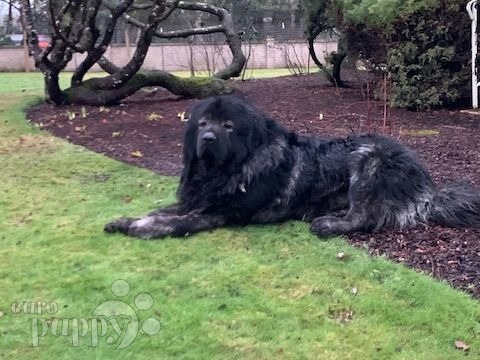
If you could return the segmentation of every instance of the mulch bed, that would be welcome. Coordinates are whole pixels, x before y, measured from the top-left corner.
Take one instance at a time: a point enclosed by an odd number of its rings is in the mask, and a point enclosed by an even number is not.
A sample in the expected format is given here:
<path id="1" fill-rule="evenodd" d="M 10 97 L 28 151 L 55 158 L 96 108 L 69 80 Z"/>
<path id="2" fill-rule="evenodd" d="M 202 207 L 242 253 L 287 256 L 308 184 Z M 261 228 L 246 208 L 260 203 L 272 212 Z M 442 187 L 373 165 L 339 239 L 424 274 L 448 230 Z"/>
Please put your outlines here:
<path id="1" fill-rule="evenodd" d="M 441 184 L 456 180 L 467 180 L 480 188 L 480 153 L 478 149 L 480 136 L 480 117 L 464 114 L 457 110 L 443 110 L 424 112 L 414 112 L 388 108 L 385 127 L 383 102 L 373 101 L 366 86 L 359 83 L 347 89 L 334 89 L 327 84 L 317 75 L 303 77 L 289 77 L 243 82 L 235 82 L 235 86 L 259 107 L 281 122 L 287 127 L 300 133 L 343 136 L 353 133 L 373 132 L 386 134 L 399 139 L 419 153 L 436 181 Z M 180 99 L 159 89 L 140 92 L 126 100 L 120 106 L 105 108 L 74 106 L 56 108 L 45 104 L 34 107 L 28 112 L 29 119 L 55 135 L 127 163 L 148 168 L 160 174 L 178 175 L 181 169 L 182 135 L 184 124 L 178 114 L 188 110 L 195 100 Z M 351 235 L 348 240 L 353 244 L 367 247 L 371 253 L 378 255 L 383 254 L 396 261 L 401 262 L 427 273 L 436 278 L 444 280 L 476 297 L 480 297 L 480 229 L 453 229 L 436 226 L 401 231 Z"/>

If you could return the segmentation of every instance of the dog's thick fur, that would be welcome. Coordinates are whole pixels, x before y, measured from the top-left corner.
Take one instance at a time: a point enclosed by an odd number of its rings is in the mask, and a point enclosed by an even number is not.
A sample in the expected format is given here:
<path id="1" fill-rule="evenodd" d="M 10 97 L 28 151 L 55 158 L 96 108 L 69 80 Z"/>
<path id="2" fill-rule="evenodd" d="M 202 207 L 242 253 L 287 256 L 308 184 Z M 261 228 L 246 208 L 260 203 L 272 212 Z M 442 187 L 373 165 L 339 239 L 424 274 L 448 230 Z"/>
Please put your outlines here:
<path id="1" fill-rule="evenodd" d="M 351 136 L 345 139 L 326 139 L 301 136 L 287 130 L 242 99 L 231 96 L 219 96 L 202 101 L 195 106 L 187 125 L 184 142 L 184 167 L 178 190 L 178 203 L 139 219 L 123 218 L 105 226 L 107 232 L 119 232 L 146 239 L 185 235 L 208 229 L 234 224 L 241 225 L 252 223 L 260 224 L 280 222 L 289 219 L 297 219 L 311 222 L 311 230 L 321 236 L 350 233 L 357 231 L 367 232 L 384 229 L 400 229 L 430 222 L 455 227 L 480 226 L 480 193 L 467 184 L 454 184 L 442 189 L 437 189 L 428 172 L 413 152 L 392 139 L 376 135 Z"/>

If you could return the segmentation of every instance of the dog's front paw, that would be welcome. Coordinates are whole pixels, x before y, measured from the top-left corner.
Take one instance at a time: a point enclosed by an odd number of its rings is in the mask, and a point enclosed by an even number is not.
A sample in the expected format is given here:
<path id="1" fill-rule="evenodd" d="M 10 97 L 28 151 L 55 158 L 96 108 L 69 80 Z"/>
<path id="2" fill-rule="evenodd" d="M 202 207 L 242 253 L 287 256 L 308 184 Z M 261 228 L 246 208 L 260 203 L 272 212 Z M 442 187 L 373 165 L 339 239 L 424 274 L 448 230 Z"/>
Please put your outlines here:
<path id="1" fill-rule="evenodd" d="M 170 216 L 166 215 L 160 216 L 148 216 L 144 218 L 136 220 L 130 224 L 127 235 L 147 240 L 163 238 L 175 234 L 175 228 L 172 223 L 173 219 L 175 219 L 175 216 Z"/>
<path id="2" fill-rule="evenodd" d="M 109 223 L 105 225 L 104 230 L 105 232 L 109 233 L 113 233 L 120 232 L 118 233 L 128 234 L 129 229 L 131 225 L 136 219 L 132 218 L 121 218 L 117 220 Z"/>

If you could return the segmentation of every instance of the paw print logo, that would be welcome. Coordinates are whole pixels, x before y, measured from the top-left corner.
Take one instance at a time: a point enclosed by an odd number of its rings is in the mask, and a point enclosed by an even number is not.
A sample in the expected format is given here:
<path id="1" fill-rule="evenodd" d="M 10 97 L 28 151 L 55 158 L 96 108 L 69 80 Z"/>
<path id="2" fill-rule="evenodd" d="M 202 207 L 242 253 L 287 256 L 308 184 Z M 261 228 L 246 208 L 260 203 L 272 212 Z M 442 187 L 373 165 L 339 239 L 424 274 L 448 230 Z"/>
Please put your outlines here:
<path id="1" fill-rule="evenodd" d="M 146 293 L 138 293 L 135 298 L 133 307 L 129 304 L 120 300 L 111 300 L 103 303 L 96 307 L 92 314 L 93 316 L 98 317 L 101 321 L 100 336 L 106 335 L 108 328 L 114 329 L 114 334 L 105 338 L 108 345 L 116 344 L 116 349 L 123 349 L 132 344 L 138 334 L 139 327 L 139 323 L 136 311 L 146 311 L 153 308 L 154 300 L 150 294 Z M 160 321 L 155 318 L 151 317 L 146 319 L 141 323 L 140 327 L 144 334 L 151 336 L 157 334 L 160 330 Z M 126 297 L 130 292 L 131 288 L 128 282 L 120 279 L 115 281 L 111 287 L 112 294 L 118 298 Z"/>

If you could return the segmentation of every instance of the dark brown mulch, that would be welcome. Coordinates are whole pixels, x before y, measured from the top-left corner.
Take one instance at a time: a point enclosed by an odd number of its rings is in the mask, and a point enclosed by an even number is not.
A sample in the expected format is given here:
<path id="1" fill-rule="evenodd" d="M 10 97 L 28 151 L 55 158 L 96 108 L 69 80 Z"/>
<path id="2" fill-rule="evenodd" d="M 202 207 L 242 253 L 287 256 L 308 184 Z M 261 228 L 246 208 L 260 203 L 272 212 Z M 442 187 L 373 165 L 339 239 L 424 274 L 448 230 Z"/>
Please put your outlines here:
<path id="1" fill-rule="evenodd" d="M 399 139 L 416 150 L 427 165 L 436 181 L 441 184 L 458 179 L 468 181 L 480 187 L 480 153 L 478 149 L 480 136 L 480 117 L 463 114 L 458 110 L 448 111 L 411 112 L 397 109 L 388 109 L 387 126 L 383 128 L 384 110 L 382 102 L 372 101 L 365 86 L 358 85 L 347 89 L 336 89 L 329 86 L 316 75 L 305 77 L 288 77 L 235 83 L 237 87 L 261 109 L 269 113 L 289 128 L 301 133 L 342 136 L 352 133 L 382 132 Z M 150 92 L 141 92 L 125 101 L 122 105 L 109 108 L 98 108 L 75 106 L 55 108 L 48 105 L 40 105 L 30 110 L 29 118 L 53 134 L 125 162 L 151 169 L 161 174 L 178 175 L 181 167 L 181 148 L 183 125 L 177 114 L 187 110 L 195 101 L 178 99 L 162 90 Z M 463 289 L 476 297 L 480 297 L 480 229 L 459 230 L 434 226 L 395 232 L 385 232 L 373 234 L 356 234 L 348 237 L 353 244 L 365 246 L 374 254 L 384 254 L 392 259 L 409 265 L 440 279 L 445 279 L 454 286 Z M 69 121 L 69 112 L 77 116 Z"/>

